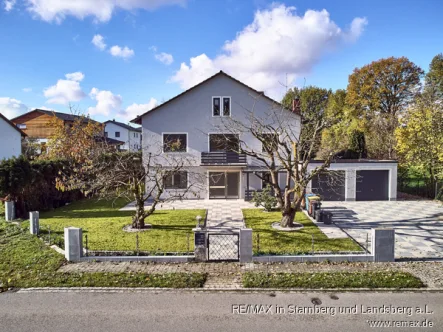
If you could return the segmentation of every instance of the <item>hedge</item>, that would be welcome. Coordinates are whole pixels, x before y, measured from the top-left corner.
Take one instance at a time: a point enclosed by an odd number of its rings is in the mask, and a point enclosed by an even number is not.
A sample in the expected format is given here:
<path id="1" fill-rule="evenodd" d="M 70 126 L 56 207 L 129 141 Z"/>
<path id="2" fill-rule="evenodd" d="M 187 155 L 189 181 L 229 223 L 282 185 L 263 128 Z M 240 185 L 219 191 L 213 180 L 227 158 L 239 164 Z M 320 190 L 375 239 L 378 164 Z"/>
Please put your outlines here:
<path id="1" fill-rule="evenodd" d="M 28 211 L 43 211 L 48 210 L 62 206 L 69 202 L 80 199 L 82 195 L 79 190 L 62 192 L 55 188 L 56 179 L 60 172 L 69 173 L 69 167 L 67 162 L 63 160 L 29 160 L 23 156 L 0 160 L 0 196 L 4 199 L 10 199 L 16 201 L 16 215 L 20 218 L 27 218 Z"/>

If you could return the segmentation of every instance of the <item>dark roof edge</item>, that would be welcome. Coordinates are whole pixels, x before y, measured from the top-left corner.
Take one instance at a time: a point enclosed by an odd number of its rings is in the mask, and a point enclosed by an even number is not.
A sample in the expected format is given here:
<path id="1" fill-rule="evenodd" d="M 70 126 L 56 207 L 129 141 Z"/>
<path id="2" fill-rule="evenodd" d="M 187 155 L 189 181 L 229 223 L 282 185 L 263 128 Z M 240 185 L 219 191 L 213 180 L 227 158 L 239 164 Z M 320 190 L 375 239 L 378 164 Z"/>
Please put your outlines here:
<path id="1" fill-rule="evenodd" d="M 335 159 L 331 161 L 331 164 L 342 163 L 398 163 L 398 161 L 396 160 L 384 160 L 366 159 Z M 326 161 L 322 160 L 311 160 L 310 163 L 323 163 Z"/>
<path id="2" fill-rule="evenodd" d="M 138 116 L 134 119 L 129 122 L 133 122 L 131 123 L 141 124 L 141 118 L 145 115 L 156 110 L 178 98 L 196 88 L 219 75 L 223 75 L 246 87 L 276 104 L 284 108 L 293 114 L 292 110 L 286 108 L 279 102 L 265 95 L 262 91 L 258 91 L 233 77 L 224 72 L 221 69 L 219 72 L 213 75 L 199 83 L 177 95 L 173 97 L 167 101 L 142 114 Z M 298 112 L 294 114 L 300 115 Z"/>
<path id="3" fill-rule="evenodd" d="M 24 137 L 25 137 L 28 135 L 25 133 L 15 125 L 12 121 L 8 119 L 1 113 L 0 112 L 0 117 L 3 119 L 11 126 L 16 130 Z"/>
<path id="4" fill-rule="evenodd" d="M 132 127 L 124 123 L 113 120 L 108 120 L 104 122 L 103 123 L 103 124 L 112 123 L 116 125 L 124 128 L 130 130 L 134 131 L 141 132 L 141 127 L 138 128 Z"/>

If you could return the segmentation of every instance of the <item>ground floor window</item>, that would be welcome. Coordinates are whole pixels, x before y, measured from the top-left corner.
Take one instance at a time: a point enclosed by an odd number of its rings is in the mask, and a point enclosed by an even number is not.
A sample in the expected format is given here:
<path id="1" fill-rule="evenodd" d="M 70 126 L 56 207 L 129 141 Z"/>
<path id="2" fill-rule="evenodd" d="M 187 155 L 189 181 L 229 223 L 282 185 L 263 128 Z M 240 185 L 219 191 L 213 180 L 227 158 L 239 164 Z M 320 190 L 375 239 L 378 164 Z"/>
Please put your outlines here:
<path id="1" fill-rule="evenodd" d="M 165 188 L 168 189 L 186 189 L 187 187 L 188 177 L 188 173 L 185 171 L 180 171 L 175 173 L 168 176 L 165 181 Z"/>
<path id="2" fill-rule="evenodd" d="M 271 173 L 269 172 L 263 172 L 261 176 L 262 176 L 262 189 L 267 188 L 265 187 L 269 184 L 272 188 L 272 182 Z M 276 175 L 277 179 L 277 184 L 279 183 L 278 174 Z"/>

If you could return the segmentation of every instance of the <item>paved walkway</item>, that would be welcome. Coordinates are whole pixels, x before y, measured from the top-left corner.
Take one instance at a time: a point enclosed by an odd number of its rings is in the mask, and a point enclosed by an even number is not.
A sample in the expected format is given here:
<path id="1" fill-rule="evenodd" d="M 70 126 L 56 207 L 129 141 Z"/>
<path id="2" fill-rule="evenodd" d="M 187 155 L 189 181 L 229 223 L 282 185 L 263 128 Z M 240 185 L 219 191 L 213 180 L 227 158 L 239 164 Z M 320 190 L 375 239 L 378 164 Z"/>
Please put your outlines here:
<path id="1" fill-rule="evenodd" d="M 371 271 L 384 271 L 389 270 L 410 272 L 421 279 L 431 288 L 443 288 L 443 261 L 438 262 L 408 262 L 386 263 L 287 263 L 262 264 L 252 263 L 241 264 L 239 263 L 190 263 L 172 264 L 129 262 L 84 262 L 65 265 L 60 268 L 58 272 L 79 273 L 89 273 L 93 272 L 116 273 L 130 272 L 152 274 L 177 273 L 181 272 L 188 273 L 198 272 L 208 274 L 208 278 L 204 288 L 242 288 L 241 284 L 242 274 L 249 271 L 274 273 L 275 272 L 338 272 Z"/>
<path id="2" fill-rule="evenodd" d="M 244 209 L 257 208 L 251 203 L 240 199 L 232 200 L 220 200 L 216 199 L 212 200 L 202 200 L 197 199 L 193 200 L 188 200 L 169 202 L 157 206 L 157 210 L 190 209 L 204 209 L 208 210 L 207 223 L 208 228 L 236 229 L 245 228 L 242 211 Z M 135 210 L 134 203 L 130 203 L 119 211 Z M 145 206 L 149 208 L 150 204 L 149 202 Z"/>
<path id="3" fill-rule="evenodd" d="M 383 201 L 361 202 L 323 202 L 321 207 L 333 212 L 333 221 L 343 229 L 348 234 L 364 246 L 366 245 L 367 234 L 370 242 L 370 228 L 387 227 L 396 229 L 396 257 L 419 258 L 443 258 L 443 204 L 432 201 L 421 201 Z"/>

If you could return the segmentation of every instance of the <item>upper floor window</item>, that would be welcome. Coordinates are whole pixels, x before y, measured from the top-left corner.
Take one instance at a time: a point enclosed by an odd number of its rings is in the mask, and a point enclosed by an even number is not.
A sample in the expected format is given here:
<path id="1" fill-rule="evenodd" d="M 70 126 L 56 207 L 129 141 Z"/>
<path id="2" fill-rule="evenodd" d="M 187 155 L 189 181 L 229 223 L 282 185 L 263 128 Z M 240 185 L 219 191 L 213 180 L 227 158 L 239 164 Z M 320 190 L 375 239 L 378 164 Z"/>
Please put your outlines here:
<path id="1" fill-rule="evenodd" d="M 120 132 L 115 132 L 115 136 L 116 138 L 120 137 Z"/>
<path id="2" fill-rule="evenodd" d="M 163 136 L 163 152 L 187 152 L 187 133 L 164 133 Z"/>
<path id="3" fill-rule="evenodd" d="M 219 116 L 231 116 L 231 98 L 226 96 L 222 97 L 213 97 L 212 100 L 212 114 L 214 117 Z"/>
<path id="4" fill-rule="evenodd" d="M 229 97 L 223 97 L 223 116 L 230 116 L 231 114 L 231 98 Z"/>
<path id="5" fill-rule="evenodd" d="M 239 135 L 237 134 L 209 134 L 209 152 L 218 152 L 223 151 L 234 152 L 238 152 L 240 147 Z"/>
<path id="6" fill-rule="evenodd" d="M 104 136 L 107 137 L 108 137 L 108 132 L 104 132 Z"/>
<path id="7" fill-rule="evenodd" d="M 26 124 L 17 124 L 17 127 L 20 129 L 26 129 L 27 128 Z"/>
<path id="8" fill-rule="evenodd" d="M 213 116 L 220 116 L 220 110 L 221 98 L 219 97 L 213 97 L 212 101 L 213 101 L 212 109 L 213 111 Z"/>

